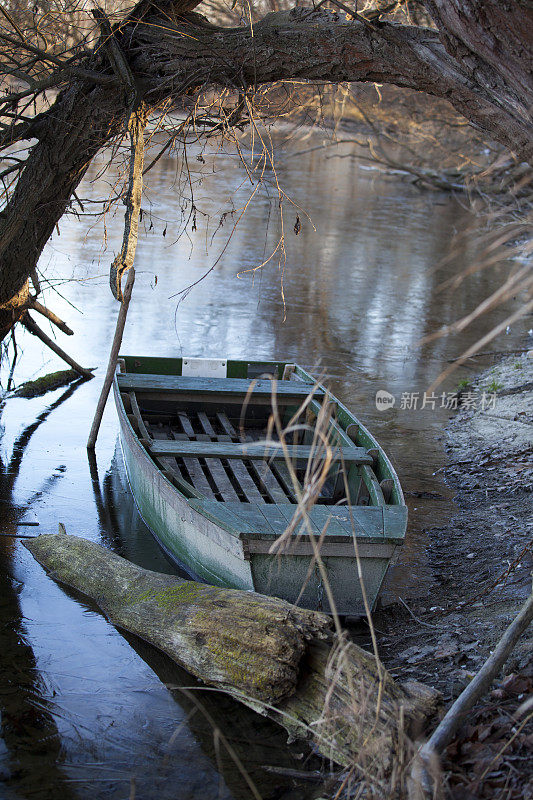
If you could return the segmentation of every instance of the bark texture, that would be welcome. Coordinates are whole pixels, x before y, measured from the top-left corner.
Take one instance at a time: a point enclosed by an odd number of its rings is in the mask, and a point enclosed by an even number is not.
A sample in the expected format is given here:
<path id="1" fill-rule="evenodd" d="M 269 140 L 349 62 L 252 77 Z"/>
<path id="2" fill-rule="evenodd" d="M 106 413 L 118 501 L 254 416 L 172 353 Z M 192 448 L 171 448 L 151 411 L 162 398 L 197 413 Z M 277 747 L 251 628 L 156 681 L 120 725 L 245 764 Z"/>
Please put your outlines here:
<path id="1" fill-rule="evenodd" d="M 531 125 L 531 111 L 533 103 L 533 5 L 525 0 L 514 2 L 505 0 L 426 0 L 426 4 L 439 30 L 441 40 L 451 56 L 477 77 L 479 83 L 485 82 L 491 91 L 501 93 L 501 105 L 508 105 L 511 112 L 523 116 L 525 111 L 524 121 Z"/>
<path id="2" fill-rule="evenodd" d="M 154 645 L 197 678 L 228 693 L 259 712 L 274 719 L 295 736 L 311 739 L 324 755 L 343 765 L 351 765 L 364 751 L 366 768 L 380 774 L 389 769 L 401 735 L 414 725 L 418 727 L 433 710 L 438 694 L 427 687 L 412 685 L 409 689 L 396 684 L 376 658 L 350 642 L 332 637 L 330 619 L 323 614 L 301 609 L 279 599 L 253 593 L 213 587 L 142 569 L 101 546 L 77 537 L 60 534 L 42 535 L 24 544 L 55 579 L 95 600 L 110 622 Z"/>
<path id="3" fill-rule="evenodd" d="M 78 185 L 95 155 L 106 143 L 121 131 L 124 125 L 125 111 L 122 93 L 118 87 L 111 89 L 79 81 L 61 93 L 49 112 L 44 115 L 39 128 L 39 140 L 33 147 L 10 201 L 0 215 L 0 305 L 8 304 L 14 295 L 22 290 L 44 247 L 69 204 Z"/>
<path id="4" fill-rule="evenodd" d="M 202 24 L 200 15 L 191 15 L 188 25 L 169 25 L 156 39 L 150 26 L 135 33 L 135 43 L 130 50 L 134 72 L 142 76 L 147 97 L 159 98 L 162 92 L 176 98 L 194 75 L 197 85 L 249 86 L 290 79 L 336 82 L 354 81 L 391 83 L 447 99 L 461 113 L 489 136 L 496 139 L 528 160 L 533 159 L 533 129 L 529 98 L 513 84 L 506 83 L 504 75 L 479 56 L 475 62 L 447 51 L 438 32 L 422 28 L 381 23 L 376 29 L 357 21 L 347 21 L 344 15 L 295 7 L 292 11 L 271 13 L 254 25 L 253 36 L 249 28 L 219 29 Z M 525 71 L 531 67 L 526 48 L 522 69 L 530 91 L 533 83 L 530 73 L 526 78 Z"/>

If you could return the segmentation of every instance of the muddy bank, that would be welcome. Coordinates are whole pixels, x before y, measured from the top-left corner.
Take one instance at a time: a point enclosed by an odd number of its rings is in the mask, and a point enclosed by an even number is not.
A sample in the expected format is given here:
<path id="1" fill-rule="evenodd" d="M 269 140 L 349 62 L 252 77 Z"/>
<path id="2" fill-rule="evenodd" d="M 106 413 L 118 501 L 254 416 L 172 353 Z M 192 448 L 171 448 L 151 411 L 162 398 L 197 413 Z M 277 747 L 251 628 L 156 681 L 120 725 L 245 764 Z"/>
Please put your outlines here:
<path id="1" fill-rule="evenodd" d="M 379 625 L 385 632 L 382 646 L 391 666 L 436 685 L 448 700 L 455 696 L 486 656 L 529 593 L 531 586 L 533 537 L 533 359 L 525 354 L 520 357 L 511 357 L 483 373 L 463 392 L 472 396 L 478 407 L 460 410 L 448 425 L 446 447 L 450 461 L 444 471 L 447 483 L 455 492 L 456 513 L 444 527 L 428 528 L 428 558 L 432 575 L 426 596 L 409 602 L 409 608 L 419 622 L 401 605 L 388 608 L 379 614 Z M 510 670 L 524 667 L 532 650 L 533 634 L 531 630 L 530 637 L 517 648 L 509 665 Z M 478 406 L 484 390 L 488 406 L 483 410 Z"/>
<path id="2" fill-rule="evenodd" d="M 446 525 L 427 529 L 428 559 L 432 576 L 424 596 L 402 604 L 395 604 L 377 613 L 375 621 L 380 632 L 381 657 L 394 674 L 426 682 L 442 691 L 446 708 L 470 681 L 530 593 L 533 560 L 533 358 L 531 353 L 509 358 L 481 374 L 465 391 L 478 406 L 458 411 L 446 430 L 449 464 L 444 468 L 445 479 L 454 492 L 457 512 Z M 533 630 L 531 626 L 509 659 L 500 683 L 469 718 L 459 740 L 449 749 L 447 767 L 454 777 L 457 797 L 484 797 L 502 787 L 495 783 L 473 790 L 469 783 L 472 774 L 479 776 L 516 729 L 514 713 L 533 691 Z M 528 723 L 502 757 L 517 761 L 506 770 L 496 758 L 493 767 L 506 777 L 519 766 L 518 794 L 510 793 L 509 797 L 527 796 L 526 786 L 533 788 L 533 765 L 531 760 L 532 722 Z M 486 409 L 479 408 L 483 391 L 487 396 Z M 468 784 L 470 794 L 460 794 Z M 489 769 L 483 785 L 492 775 Z"/>

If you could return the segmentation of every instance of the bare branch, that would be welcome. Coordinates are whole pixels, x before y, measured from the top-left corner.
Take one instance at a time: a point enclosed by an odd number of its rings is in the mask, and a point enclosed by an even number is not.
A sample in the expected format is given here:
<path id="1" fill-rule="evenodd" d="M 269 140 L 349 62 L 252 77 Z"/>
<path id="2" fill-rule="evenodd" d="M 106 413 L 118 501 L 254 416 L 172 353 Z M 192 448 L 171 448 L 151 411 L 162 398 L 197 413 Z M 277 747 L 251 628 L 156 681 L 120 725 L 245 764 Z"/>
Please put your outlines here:
<path id="1" fill-rule="evenodd" d="M 73 335 L 73 330 L 53 312 L 33 298 L 28 301 L 28 307 L 36 311 L 47 318 L 63 332 L 68 335 Z"/>
<path id="2" fill-rule="evenodd" d="M 8 107 L 14 103 L 29 96 L 40 94 L 47 89 L 55 87 L 72 79 L 77 77 L 98 84 L 108 85 L 116 83 L 116 77 L 109 75 L 105 75 L 94 70 L 88 70 L 74 66 L 70 66 L 49 74 L 47 77 L 37 82 L 33 82 L 28 77 L 24 79 L 31 84 L 28 90 L 7 94 L 2 97 L 2 105 Z"/>
<path id="3" fill-rule="evenodd" d="M 73 359 L 46 334 L 40 328 L 28 314 L 26 313 L 21 320 L 22 325 L 31 333 L 37 337 L 62 359 L 81 375 L 87 378 L 93 378 L 94 376 L 91 370 L 84 368 Z"/>
<path id="4" fill-rule="evenodd" d="M 492 653 L 474 678 L 453 704 L 439 724 L 430 738 L 419 751 L 420 763 L 415 763 L 415 776 L 424 792 L 423 797 L 428 799 L 434 797 L 433 789 L 427 770 L 431 761 L 437 754 L 441 754 L 454 737 L 462 724 L 466 721 L 468 713 L 474 705 L 488 690 L 520 638 L 527 629 L 533 620 L 533 592 L 522 607 L 519 613 L 507 629 Z M 421 771 L 423 775 L 416 775 L 417 769 Z"/>
<path id="5" fill-rule="evenodd" d="M 34 138 L 39 138 L 39 125 L 42 119 L 42 114 L 35 117 L 16 124 L 10 125 L 5 127 L 5 131 L 0 134 L 0 149 L 21 140 L 28 140 Z"/>
<path id="6" fill-rule="evenodd" d="M 134 31 L 127 26 L 122 29 L 122 37 L 133 36 L 136 42 L 130 63 L 133 72 L 143 76 L 146 100 L 154 104 L 169 96 L 176 100 L 184 95 L 184 86 L 190 86 L 191 66 L 196 70 L 195 87 L 211 84 L 241 89 L 282 80 L 297 80 L 333 82 L 356 81 L 392 83 L 447 99 L 469 120 L 527 160 L 533 159 L 533 129 L 529 108 L 516 96 L 511 97 L 502 77 L 495 73 L 491 85 L 478 81 L 476 71 L 469 71 L 463 62 L 450 56 L 440 41 L 438 31 L 381 22 L 375 31 L 359 21 L 349 21 L 329 12 L 295 8 L 290 11 L 269 14 L 253 25 L 253 33 L 246 27 L 223 29 L 212 25 L 196 14 L 189 15 L 190 21 L 140 26 Z"/>

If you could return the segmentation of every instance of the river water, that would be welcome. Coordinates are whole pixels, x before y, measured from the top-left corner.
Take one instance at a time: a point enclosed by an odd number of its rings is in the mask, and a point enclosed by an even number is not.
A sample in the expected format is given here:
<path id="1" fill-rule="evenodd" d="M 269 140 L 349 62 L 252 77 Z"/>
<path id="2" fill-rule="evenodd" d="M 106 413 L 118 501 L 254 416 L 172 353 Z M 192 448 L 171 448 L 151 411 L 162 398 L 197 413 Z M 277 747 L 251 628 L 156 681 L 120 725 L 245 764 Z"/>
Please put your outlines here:
<path id="1" fill-rule="evenodd" d="M 456 233 L 478 224 L 459 199 L 421 191 L 399 178 L 363 168 L 352 158 L 328 158 L 311 135 L 298 147 L 280 144 L 275 164 L 261 164 L 251 180 L 243 164 L 222 150 L 189 148 L 187 160 L 168 153 L 149 172 L 137 259 L 137 277 L 122 349 L 123 353 L 291 360 L 328 375 L 335 394 L 373 430 L 389 453 L 401 477 L 410 507 L 409 537 L 401 558 L 389 577 L 384 603 L 426 592 L 432 576 L 424 558 L 425 529 L 453 513 L 453 503 L 438 471 L 443 464 L 442 429 L 451 412 L 438 401 L 421 409 L 423 393 L 451 360 L 502 317 L 488 314 L 457 341 L 451 336 L 420 348 L 420 338 L 469 311 L 508 274 L 509 264 L 471 274 L 456 293 L 439 291 L 441 282 L 473 263 L 480 253 L 471 241 L 450 258 Z M 108 288 L 107 270 L 121 238 L 121 210 L 102 221 L 90 216 L 68 216 L 48 245 L 39 266 L 49 282 L 46 302 L 76 330 L 71 340 L 59 333 L 59 343 L 84 365 L 98 368 L 95 380 L 33 400 L 8 398 L 2 413 L 2 494 L 0 624 L 2 739 L 0 743 L 0 798 L 250 798 L 302 798 L 317 795 L 315 784 L 279 774 L 279 770 L 311 770 L 316 767 L 281 731 L 225 698 L 199 691 L 194 681 L 144 644 L 123 637 L 89 604 L 58 587 L 32 559 L 15 535 L 54 532 L 61 521 L 69 532 L 103 543 L 147 568 L 174 571 L 145 528 L 121 479 L 122 466 L 116 451 L 117 422 L 111 402 L 106 410 L 96 450 L 97 465 L 88 463 L 85 444 L 105 368 L 118 308 Z M 20 358 L 14 374 L 16 383 L 64 367 L 30 335 L 17 333 Z M 103 162 L 94 164 L 79 194 L 86 213 L 94 210 L 84 198 L 106 198 L 114 191 L 115 173 L 102 175 Z M 496 340 L 491 349 L 507 351 L 524 343 L 525 324 Z M 395 395 L 395 407 L 377 410 L 374 395 L 380 389 Z M 450 390 L 482 360 L 455 374 L 437 393 Z M 241 213 L 260 170 L 264 180 L 240 221 Z M 179 205 L 182 190 L 193 192 L 194 201 Z M 402 408 L 407 398 L 412 405 L 418 393 L 418 408 Z M 286 193 L 280 210 L 277 185 Z M 243 148 L 243 160 L 251 163 L 250 149 Z M 40 524 L 16 527 L 21 520 Z M 227 755 L 228 739 L 235 757 Z"/>

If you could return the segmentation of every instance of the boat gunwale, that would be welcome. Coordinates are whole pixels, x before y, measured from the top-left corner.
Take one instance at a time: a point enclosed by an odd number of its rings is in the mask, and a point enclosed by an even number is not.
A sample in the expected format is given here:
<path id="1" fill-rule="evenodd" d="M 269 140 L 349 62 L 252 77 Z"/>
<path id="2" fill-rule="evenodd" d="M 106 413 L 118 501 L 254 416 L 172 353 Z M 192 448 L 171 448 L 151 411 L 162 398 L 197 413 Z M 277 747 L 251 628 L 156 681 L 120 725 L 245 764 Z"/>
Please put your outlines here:
<path id="1" fill-rule="evenodd" d="M 391 479 L 394 481 L 394 490 L 396 497 L 395 502 L 385 504 L 388 506 L 402 506 L 407 507 L 399 478 L 396 471 L 385 450 L 379 443 L 366 426 L 329 390 L 322 384 L 314 380 L 311 375 L 302 368 L 296 365 L 296 369 L 300 371 L 309 381 L 323 390 L 325 399 L 333 401 L 340 410 L 353 421 L 349 424 L 357 424 L 360 435 L 361 431 L 367 440 L 379 451 L 379 455 L 382 459 Z M 337 420 L 337 427 L 347 436 L 347 432 L 348 424 L 344 430 Z M 365 444 L 359 444 L 368 450 L 372 448 Z M 353 443 L 358 444 L 356 439 Z"/>

